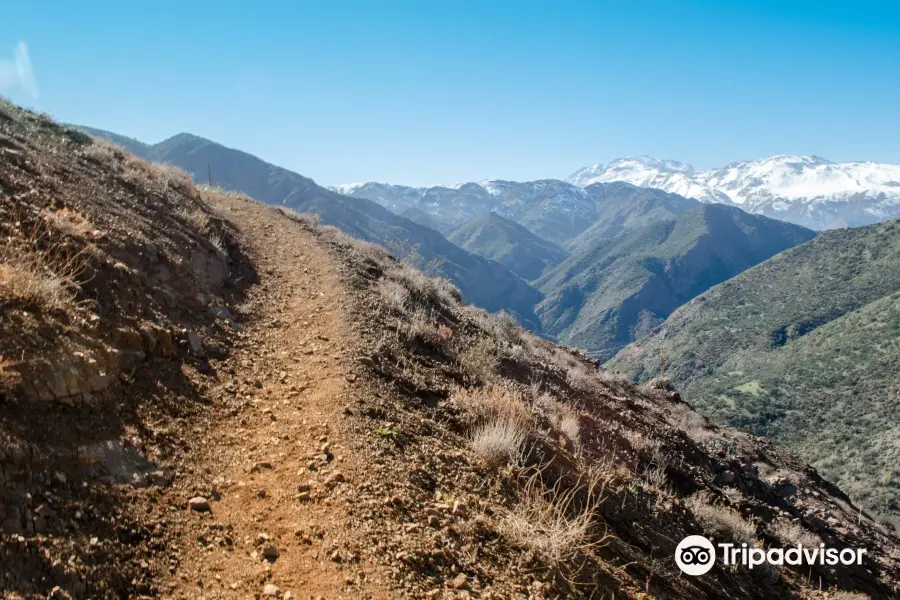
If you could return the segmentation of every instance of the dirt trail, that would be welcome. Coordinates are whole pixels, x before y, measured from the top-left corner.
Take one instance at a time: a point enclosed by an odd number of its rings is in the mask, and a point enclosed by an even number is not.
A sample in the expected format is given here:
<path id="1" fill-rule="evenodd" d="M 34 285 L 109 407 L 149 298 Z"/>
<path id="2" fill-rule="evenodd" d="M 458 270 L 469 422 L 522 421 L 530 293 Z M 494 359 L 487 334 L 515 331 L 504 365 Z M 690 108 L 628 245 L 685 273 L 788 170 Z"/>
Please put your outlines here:
<path id="1" fill-rule="evenodd" d="M 364 472 L 348 455 L 341 431 L 341 416 L 350 392 L 347 364 L 353 357 L 345 311 L 345 295 L 336 269 L 325 250 L 301 226 L 267 207 L 231 197 L 215 208 L 238 228 L 262 279 L 242 312 L 252 316 L 210 397 L 245 396 L 244 408 L 224 421 L 214 422 L 202 436 L 199 466 L 217 482 L 210 513 L 190 512 L 197 524 L 184 530 L 179 569 L 169 584 L 173 597 L 242 598 L 263 595 L 266 584 L 276 585 L 280 596 L 337 598 L 388 597 L 373 566 L 363 562 L 348 548 L 358 533 L 347 529 L 347 507 L 353 505 L 347 491 Z"/>

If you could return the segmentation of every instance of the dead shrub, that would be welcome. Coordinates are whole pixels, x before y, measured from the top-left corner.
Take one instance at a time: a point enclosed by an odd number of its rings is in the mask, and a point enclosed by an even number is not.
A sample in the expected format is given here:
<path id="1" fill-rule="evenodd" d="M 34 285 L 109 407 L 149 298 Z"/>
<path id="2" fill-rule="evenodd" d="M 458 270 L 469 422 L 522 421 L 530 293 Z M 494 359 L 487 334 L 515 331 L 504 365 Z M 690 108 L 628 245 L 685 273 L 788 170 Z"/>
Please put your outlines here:
<path id="1" fill-rule="evenodd" d="M 515 318 L 507 312 L 502 310 L 492 315 L 491 314 L 490 326 L 491 332 L 501 341 L 512 346 L 522 346 L 522 334 L 524 330 Z"/>
<path id="2" fill-rule="evenodd" d="M 52 210 L 46 209 L 42 211 L 42 217 L 56 229 L 72 237 L 79 238 L 85 238 L 93 231 L 93 227 L 86 217 L 80 213 L 64 208 L 59 210 Z"/>
<path id="3" fill-rule="evenodd" d="M 532 551 L 546 563 L 555 567 L 561 567 L 572 562 L 578 553 L 601 546 L 612 537 L 604 533 L 598 536 L 595 532 L 601 521 L 596 511 L 603 500 L 604 488 L 598 475 L 592 475 L 569 486 L 560 478 L 549 489 L 545 486 L 541 471 L 537 471 L 526 478 L 518 505 L 500 522 L 500 533 L 518 546 Z"/>
<path id="4" fill-rule="evenodd" d="M 490 382 L 496 377 L 499 361 L 496 345 L 489 338 L 479 337 L 473 342 L 468 343 L 464 342 L 464 347 L 458 354 L 458 361 L 465 372 L 477 380 L 483 382 Z"/>
<path id="5" fill-rule="evenodd" d="M 409 298 L 409 293 L 407 289 L 395 281 L 385 278 L 381 278 L 376 285 L 377 290 L 387 306 L 398 313 L 406 313 Z"/>
<path id="6" fill-rule="evenodd" d="M 684 431 L 686 435 L 698 444 L 702 444 L 718 438 L 714 426 L 709 423 L 705 418 L 694 410 L 688 404 L 675 404 L 670 406 L 668 413 L 668 420 L 674 426 Z"/>
<path id="7" fill-rule="evenodd" d="M 448 280 L 441 278 L 433 278 L 418 270 L 407 265 L 404 265 L 391 271 L 388 275 L 408 290 L 413 301 L 420 304 L 449 305 L 457 304 L 459 300 L 459 290 Z"/>
<path id="8" fill-rule="evenodd" d="M 432 311 L 420 307 L 410 317 L 405 326 L 407 342 L 420 342 L 446 353 L 450 350 L 450 345 L 453 333 L 451 328 L 443 324 L 435 324 Z"/>
<path id="9" fill-rule="evenodd" d="M 177 166 L 166 163 L 153 163 L 151 165 L 153 172 L 162 184 L 164 190 L 170 189 L 181 190 L 191 190 L 195 187 L 192 175 L 187 171 Z"/>
<path id="10" fill-rule="evenodd" d="M 0 353 L 0 399 L 17 385 L 20 380 L 20 373 L 14 369 L 18 364 L 18 363 L 8 360 Z"/>

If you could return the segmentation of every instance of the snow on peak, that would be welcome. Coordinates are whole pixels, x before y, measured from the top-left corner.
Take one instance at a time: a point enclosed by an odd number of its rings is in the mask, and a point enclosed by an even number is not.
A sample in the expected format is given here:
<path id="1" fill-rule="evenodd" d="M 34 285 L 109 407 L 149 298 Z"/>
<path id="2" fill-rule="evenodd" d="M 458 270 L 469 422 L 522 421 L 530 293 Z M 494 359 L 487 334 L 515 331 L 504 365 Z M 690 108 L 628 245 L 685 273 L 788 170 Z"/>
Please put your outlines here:
<path id="1" fill-rule="evenodd" d="M 815 155 L 777 155 L 762 160 L 734 162 L 722 168 L 698 171 L 683 163 L 642 157 L 619 159 L 605 165 L 594 165 L 576 172 L 567 180 L 582 187 L 599 182 L 624 181 L 640 187 L 652 187 L 707 202 L 720 202 L 741 205 L 752 212 L 760 211 L 766 206 L 778 211 L 785 211 L 797 204 L 812 204 L 866 198 L 893 205 L 900 203 L 900 165 L 859 162 L 836 163 Z"/>

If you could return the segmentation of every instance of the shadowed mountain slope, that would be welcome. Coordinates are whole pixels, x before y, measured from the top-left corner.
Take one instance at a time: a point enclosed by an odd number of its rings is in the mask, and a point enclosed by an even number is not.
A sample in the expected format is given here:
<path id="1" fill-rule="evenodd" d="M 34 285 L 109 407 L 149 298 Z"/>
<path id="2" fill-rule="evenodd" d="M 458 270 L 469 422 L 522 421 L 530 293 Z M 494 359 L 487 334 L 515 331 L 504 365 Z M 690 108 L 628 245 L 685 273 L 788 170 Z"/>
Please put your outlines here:
<path id="1" fill-rule="evenodd" d="M 812 238 L 815 232 L 801 227 L 746 213 L 736 208 L 713 204 L 701 205 L 671 220 L 628 231 L 590 247 L 582 248 L 534 283 L 547 295 L 537 308 L 545 332 L 569 344 L 588 348 L 592 354 L 603 359 L 609 358 L 622 347 L 648 333 L 678 307 L 698 294 L 785 249 Z"/>

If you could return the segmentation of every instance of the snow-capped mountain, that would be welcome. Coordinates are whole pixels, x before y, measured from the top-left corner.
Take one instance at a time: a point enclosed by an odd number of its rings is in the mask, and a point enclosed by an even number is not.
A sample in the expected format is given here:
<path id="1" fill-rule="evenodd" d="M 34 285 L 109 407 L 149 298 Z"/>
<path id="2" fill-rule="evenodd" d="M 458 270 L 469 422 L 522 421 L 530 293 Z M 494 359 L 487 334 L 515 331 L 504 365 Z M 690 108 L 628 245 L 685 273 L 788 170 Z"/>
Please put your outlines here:
<path id="1" fill-rule="evenodd" d="M 637 186 L 656 188 L 703 201 L 737 205 L 748 211 L 822 230 L 839 227 L 864 225 L 900 216 L 900 165 L 865 162 L 835 163 L 816 156 L 780 155 L 761 160 L 734 162 L 722 168 L 699 171 L 687 164 L 646 157 L 618 159 L 606 165 L 598 164 L 579 170 L 568 178 L 569 183 L 582 187 L 599 182 L 625 181 Z"/>

